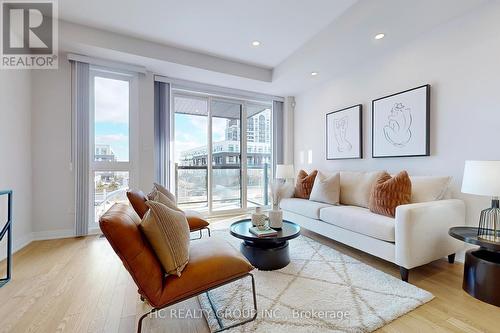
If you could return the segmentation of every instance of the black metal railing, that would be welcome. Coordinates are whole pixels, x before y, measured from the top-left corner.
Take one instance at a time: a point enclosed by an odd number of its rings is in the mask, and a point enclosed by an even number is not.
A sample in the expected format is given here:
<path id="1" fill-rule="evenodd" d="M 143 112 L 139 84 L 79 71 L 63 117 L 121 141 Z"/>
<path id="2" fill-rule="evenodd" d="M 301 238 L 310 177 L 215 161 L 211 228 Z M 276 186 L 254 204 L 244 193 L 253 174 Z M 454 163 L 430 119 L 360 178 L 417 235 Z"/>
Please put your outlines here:
<path id="1" fill-rule="evenodd" d="M 7 235 L 7 258 L 6 277 L 1 279 L 0 280 L 0 287 L 1 287 L 10 281 L 12 272 L 12 194 L 12 190 L 8 190 L 4 191 L 0 191 L 0 197 L 6 195 L 8 200 L 7 203 L 8 208 L 7 211 L 7 220 L 0 233 L 0 242 L 5 235 Z"/>

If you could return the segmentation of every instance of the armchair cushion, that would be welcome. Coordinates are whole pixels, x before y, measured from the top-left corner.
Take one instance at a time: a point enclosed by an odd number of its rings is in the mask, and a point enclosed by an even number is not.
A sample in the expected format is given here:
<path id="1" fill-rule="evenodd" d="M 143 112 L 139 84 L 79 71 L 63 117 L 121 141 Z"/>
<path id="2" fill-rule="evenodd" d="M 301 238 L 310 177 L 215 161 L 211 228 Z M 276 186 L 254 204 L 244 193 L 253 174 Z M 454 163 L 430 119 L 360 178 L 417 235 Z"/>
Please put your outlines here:
<path id="1" fill-rule="evenodd" d="M 142 191 L 138 190 L 131 190 L 127 191 L 127 197 L 130 203 L 135 211 L 141 219 L 143 218 L 145 214 L 149 209 L 150 208 L 146 205 L 146 201 L 148 200 L 146 196 Z"/>
<path id="2" fill-rule="evenodd" d="M 207 227 L 209 224 L 203 217 L 201 214 L 195 211 L 191 210 L 186 210 L 184 212 L 188 221 L 189 227 L 190 227 L 190 231 L 196 231 Z"/>
<path id="3" fill-rule="evenodd" d="M 154 305 L 162 305 L 194 296 L 203 291 L 240 277 L 248 273 L 254 269 L 245 257 L 228 243 L 214 238 L 190 242 L 190 252 L 189 261 L 183 272 L 181 278 L 173 275 L 167 277 L 164 289 L 160 299 Z"/>

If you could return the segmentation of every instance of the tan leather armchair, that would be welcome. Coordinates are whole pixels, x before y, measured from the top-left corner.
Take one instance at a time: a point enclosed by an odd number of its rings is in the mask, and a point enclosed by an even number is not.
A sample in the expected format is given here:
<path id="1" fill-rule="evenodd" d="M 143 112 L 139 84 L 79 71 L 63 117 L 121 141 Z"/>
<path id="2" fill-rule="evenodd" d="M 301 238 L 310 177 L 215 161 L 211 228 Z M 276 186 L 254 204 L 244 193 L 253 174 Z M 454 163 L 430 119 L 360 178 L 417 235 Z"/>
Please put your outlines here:
<path id="1" fill-rule="evenodd" d="M 186 216 L 189 226 L 191 232 L 199 232 L 199 237 L 198 239 L 202 238 L 202 231 L 206 229 L 210 238 L 210 232 L 209 223 L 198 213 L 194 211 L 186 210 L 184 212 Z M 148 210 L 150 208 L 146 205 L 147 197 L 143 192 L 139 190 L 128 190 L 127 195 L 128 199 L 135 211 L 139 216 L 142 219 L 144 215 Z"/>
<path id="2" fill-rule="evenodd" d="M 254 269 L 247 259 L 227 243 L 213 238 L 206 239 L 190 243 L 190 255 L 189 262 L 183 271 L 181 277 L 171 275 L 167 277 L 159 261 L 147 240 L 139 228 L 140 218 L 130 206 L 122 204 L 114 204 L 100 219 L 100 228 L 138 287 L 138 293 L 154 308 L 139 318 L 137 331 L 141 332 L 142 322 L 147 316 L 157 311 L 224 285 L 246 277 L 251 277 L 254 306 L 255 311 L 253 317 L 236 324 L 219 329 L 222 331 L 255 320 L 257 313 L 254 277 L 250 272 Z"/>

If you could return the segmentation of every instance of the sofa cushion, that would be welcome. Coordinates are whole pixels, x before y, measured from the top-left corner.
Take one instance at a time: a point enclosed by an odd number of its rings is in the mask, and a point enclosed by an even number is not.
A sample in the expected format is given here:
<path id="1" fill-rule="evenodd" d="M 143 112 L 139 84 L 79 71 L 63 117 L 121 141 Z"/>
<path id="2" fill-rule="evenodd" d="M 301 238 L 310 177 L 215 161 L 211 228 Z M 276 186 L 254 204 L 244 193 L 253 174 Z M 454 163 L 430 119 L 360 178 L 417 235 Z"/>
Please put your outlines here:
<path id="1" fill-rule="evenodd" d="M 288 211 L 314 219 L 320 219 L 320 211 L 322 208 L 331 207 L 331 205 L 323 203 L 312 201 L 306 199 L 294 198 L 287 198 L 281 200 L 280 205 L 281 208 Z"/>
<path id="2" fill-rule="evenodd" d="M 320 210 L 320 219 L 325 222 L 345 229 L 378 239 L 385 241 L 394 242 L 395 240 L 395 219 L 386 216 L 375 214 L 369 211 L 369 209 L 353 206 L 331 206 Z"/>
<path id="3" fill-rule="evenodd" d="M 433 201 L 440 200 L 444 199 L 446 193 L 449 187 L 451 181 L 451 177 L 445 176 L 412 176 L 410 177 L 412 184 L 412 190 L 411 203 L 416 203 Z"/>
<path id="4" fill-rule="evenodd" d="M 318 171 L 310 196 L 309 200 L 335 205 L 339 205 L 340 191 L 340 174 L 336 173 L 332 175 L 326 175 L 323 173 Z"/>
<path id="5" fill-rule="evenodd" d="M 297 198 L 308 199 L 309 199 L 313 186 L 315 178 L 317 174 L 317 170 L 312 171 L 309 175 L 304 170 L 300 170 L 298 174 L 296 183 L 294 196 Z"/>
<path id="6" fill-rule="evenodd" d="M 340 171 L 340 203 L 344 205 L 350 205 L 368 208 L 369 206 L 369 200 L 372 186 L 382 173 L 381 171 L 367 172 L 362 172 Z"/>
<path id="7" fill-rule="evenodd" d="M 378 178 L 372 189 L 369 204 L 370 211 L 374 213 L 391 217 L 395 217 L 396 206 L 410 203 L 411 193 L 411 182 L 407 172 L 403 171 L 393 177 L 386 172 L 385 172 Z"/>

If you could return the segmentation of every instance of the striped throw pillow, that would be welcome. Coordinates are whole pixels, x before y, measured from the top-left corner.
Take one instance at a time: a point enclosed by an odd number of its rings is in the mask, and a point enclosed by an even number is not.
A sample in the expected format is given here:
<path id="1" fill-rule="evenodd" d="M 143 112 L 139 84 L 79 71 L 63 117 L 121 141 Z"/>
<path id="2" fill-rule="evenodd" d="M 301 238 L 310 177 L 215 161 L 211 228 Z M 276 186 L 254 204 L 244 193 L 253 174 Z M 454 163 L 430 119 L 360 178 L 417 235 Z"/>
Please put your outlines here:
<path id="1" fill-rule="evenodd" d="M 190 233 L 188 223 L 183 213 L 172 209 L 159 202 L 149 200 L 146 203 L 150 208 L 142 220 L 140 226 L 142 231 L 145 235 L 152 247 L 167 274 L 181 276 L 182 271 L 188 263 L 189 257 L 189 249 Z"/>

